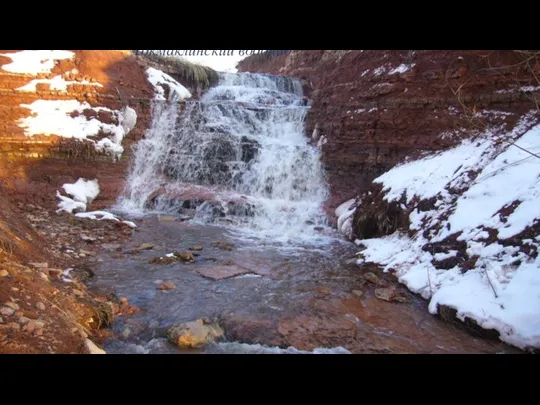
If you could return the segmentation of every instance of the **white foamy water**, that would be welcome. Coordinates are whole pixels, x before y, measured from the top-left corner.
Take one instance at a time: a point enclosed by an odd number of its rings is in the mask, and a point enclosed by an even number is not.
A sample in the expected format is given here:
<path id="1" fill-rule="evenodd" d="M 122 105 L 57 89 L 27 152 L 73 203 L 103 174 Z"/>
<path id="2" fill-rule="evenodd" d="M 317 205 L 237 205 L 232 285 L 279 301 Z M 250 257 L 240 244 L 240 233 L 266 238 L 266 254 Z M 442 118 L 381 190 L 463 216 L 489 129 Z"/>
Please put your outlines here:
<path id="1" fill-rule="evenodd" d="M 239 74 L 223 73 L 220 85 L 211 89 L 197 102 L 186 102 L 185 112 L 180 113 L 180 105 L 173 103 L 156 103 L 153 108 L 153 123 L 145 138 L 137 146 L 133 168 L 130 174 L 126 191 L 119 205 L 121 210 L 139 213 L 149 209 L 162 212 L 181 213 L 187 208 L 196 208 L 195 220 L 207 223 L 216 223 L 230 226 L 244 236 L 270 239 L 284 243 L 296 240 L 314 242 L 329 241 L 321 232 L 327 223 L 322 206 L 328 195 L 318 148 L 308 144 L 304 131 L 305 118 L 309 107 L 303 106 L 302 87 L 298 80 L 284 77 L 244 73 Z"/>
<path id="2" fill-rule="evenodd" d="M 193 353 L 206 354 L 350 354 L 352 353 L 343 347 L 325 348 L 316 348 L 312 351 L 300 350 L 292 346 L 284 349 L 277 347 L 258 344 L 250 344 L 235 342 L 221 342 L 219 343 L 213 343 L 202 349 L 192 350 Z M 109 353 L 148 354 L 171 354 L 178 353 L 178 349 L 163 338 L 156 338 L 143 345 L 116 341 L 108 346 Z M 190 352 L 189 348 L 182 351 L 185 354 Z"/>

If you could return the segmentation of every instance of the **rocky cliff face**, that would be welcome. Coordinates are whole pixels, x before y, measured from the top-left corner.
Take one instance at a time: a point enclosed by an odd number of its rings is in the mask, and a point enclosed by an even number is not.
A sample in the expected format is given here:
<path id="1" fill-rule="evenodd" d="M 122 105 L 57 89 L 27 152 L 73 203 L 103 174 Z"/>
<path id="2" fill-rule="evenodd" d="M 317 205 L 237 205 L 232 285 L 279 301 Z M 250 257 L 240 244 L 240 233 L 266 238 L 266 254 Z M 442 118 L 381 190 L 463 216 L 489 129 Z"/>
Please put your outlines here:
<path id="1" fill-rule="evenodd" d="M 143 70 L 132 56 L 122 51 L 89 51 L 73 51 L 73 56 L 58 54 L 65 59 L 44 59 L 25 65 L 38 67 L 34 73 L 21 71 L 22 62 L 15 55 L 18 51 L 0 51 L 0 179 L 5 189 L 19 198 L 45 204 L 54 202 L 54 193 L 62 184 L 74 182 L 80 177 L 99 178 L 102 191 L 95 207 L 99 209 L 112 203 L 122 188 L 131 150 L 130 146 L 142 136 L 150 120 L 149 101 L 154 94 Z M 55 111 L 71 104 L 87 106 L 85 111 L 71 114 L 89 120 L 82 125 L 107 125 L 118 126 L 118 116 L 114 113 L 127 105 L 136 111 L 138 118 L 136 128 L 120 143 L 125 152 L 117 162 L 107 153 L 97 153 L 96 148 L 88 141 L 81 142 L 73 137 L 66 137 L 70 132 L 77 133 L 76 129 L 59 121 L 54 125 L 55 118 L 50 117 L 51 128 L 40 128 L 30 121 L 25 129 L 24 119 L 41 114 L 51 116 Z M 94 139 L 98 140 L 110 135 L 101 131 Z"/>
<path id="2" fill-rule="evenodd" d="M 421 151 L 438 150 L 454 144 L 463 137 L 471 135 L 471 131 L 482 128 L 486 123 L 502 122 L 510 129 L 519 117 L 531 107 L 531 96 L 540 89 L 535 87 L 531 73 L 540 71 L 540 65 L 527 62 L 527 55 L 511 51 L 390 51 L 372 50 L 334 51 L 320 50 L 316 51 L 293 51 L 289 54 L 272 58 L 249 57 L 239 63 L 239 71 L 289 75 L 304 79 L 307 94 L 313 101 L 312 108 L 307 118 L 307 131 L 321 147 L 331 189 L 331 198 L 327 204 L 329 209 L 335 208 L 339 203 L 355 196 L 369 185 L 373 179 L 392 167 L 405 156 Z M 511 113 L 503 120 L 501 114 L 489 114 L 493 110 Z"/>

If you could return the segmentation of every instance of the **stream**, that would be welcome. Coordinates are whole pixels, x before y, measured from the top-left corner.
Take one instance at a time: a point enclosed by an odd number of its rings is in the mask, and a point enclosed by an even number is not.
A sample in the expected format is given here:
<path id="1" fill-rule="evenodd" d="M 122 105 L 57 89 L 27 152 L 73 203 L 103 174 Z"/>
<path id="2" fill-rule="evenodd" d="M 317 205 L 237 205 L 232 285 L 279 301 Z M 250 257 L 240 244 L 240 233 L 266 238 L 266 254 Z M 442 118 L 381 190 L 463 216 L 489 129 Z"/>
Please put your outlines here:
<path id="1" fill-rule="evenodd" d="M 329 226 L 322 207 L 328 196 L 328 189 L 318 147 L 310 144 L 305 134 L 304 121 L 309 107 L 304 104 L 301 84 L 293 78 L 248 73 L 236 74 L 221 74 L 221 82 L 196 101 L 188 101 L 182 109 L 172 94 L 169 102 L 156 102 L 153 107 L 153 122 L 145 138 L 137 144 L 127 186 L 113 211 L 127 219 L 134 219 L 140 227 L 128 243 L 101 255 L 90 287 L 101 294 L 113 293 L 142 309 L 133 315 L 117 317 L 113 325 L 114 337 L 104 343 L 107 353 L 138 353 L 183 354 L 216 353 L 509 353 L 520 352 L 498 342 L 479 338 L 428 313 L 426 301 L 410 293 L 391 276 L 371 267 L 353 263 L 357 247 L 343 239 Z M 201 349 L 183 350 L 167 342 L 165 332 L 170 325 L 202 318 L 218 321 L 225 331 L 226 339 Z M 152 259 L 189 250 L 196 253 L 195 262 L 154 263 Z M 377 287 L 394 285 L 405 302 L 388 302 L 375 296 Z M 164 281 L 173 281 L 175 288 L 162 291 L 156 287 Z M 366 280 L 366 273 L 376 273 L 376 282 Z M 152 244 L 152 249 L 136 250 L 141 244 Z"/>

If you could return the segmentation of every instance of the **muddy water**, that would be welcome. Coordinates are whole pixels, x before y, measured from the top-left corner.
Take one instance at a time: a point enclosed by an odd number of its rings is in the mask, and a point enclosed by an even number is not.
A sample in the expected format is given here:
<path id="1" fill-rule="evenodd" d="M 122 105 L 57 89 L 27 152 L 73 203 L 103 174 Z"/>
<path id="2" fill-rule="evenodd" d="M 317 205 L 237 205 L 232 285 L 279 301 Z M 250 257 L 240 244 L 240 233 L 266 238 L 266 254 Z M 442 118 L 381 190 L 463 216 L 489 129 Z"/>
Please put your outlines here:
<path id="1" fill-rule="evenodd" d="M 429 314 L 425 301 L 412 295 L 399 285 L 411 303 L 390 303 L 374 297 L 374 286 L 363 281 L 363 273 L 374 270 L 346 262 L 357 252 L 352 244 L 337 239 L 322 249 L 305 246 L 292 249 L 262 242 L 239 240 L 225 228 L 181 221 L 177 218 L 152 215 L 138 220 L 139 228 L 132 240 L 118 251 L 103 254 L 90 287 L 102 293 L 116 293 L 142 309 L 134 315 L 117 317 L 113 326 L 114 338 L 104 343 L 108 353 L 275 353 L 320 352 L 320 348 L 333 349 L 332 353 L 348 351 L 352 353 L 510 353 L 516 351 L 498 342 L 479 339 Z M 216 319 L 225 328 L 227 340 L 202 350 L 180 350 L 165 341 L 164 332 L 173 323 L 193 320 L 202 317 Z M 196 245 L 203 247 L 195 263 L 148 264 L 151 258 L 187 249 Z M 211 269 L 249 272 L 239 276 L 216 280 L 200 275 Z M 177 287 L 169 291 L 158 290 L 155 285 L 161 280 L 172 280 Z M 155 248 L 134 254 L 126 252 L 142 243 L 153 243 Z M 234 245 L 230 251 L 213 244 L 219 241 Z M 396 283 L 391 277 L 378 271 L 378 275 L 387 283 Z M 364 291 L 360 298 L 351 290 Z"/>

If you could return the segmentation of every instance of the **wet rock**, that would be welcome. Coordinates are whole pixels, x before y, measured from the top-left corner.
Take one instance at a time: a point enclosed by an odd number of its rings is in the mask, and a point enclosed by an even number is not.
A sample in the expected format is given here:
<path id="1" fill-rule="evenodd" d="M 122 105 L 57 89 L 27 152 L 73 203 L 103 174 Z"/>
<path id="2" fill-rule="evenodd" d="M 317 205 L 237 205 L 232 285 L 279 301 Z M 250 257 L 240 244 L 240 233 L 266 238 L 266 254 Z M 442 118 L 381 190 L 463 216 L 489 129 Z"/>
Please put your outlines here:
<path id="1" fill-rule="evenodd" d="M 404 303 L 410 303 L 411 301 L 410 299 L 405 296 L 401 295 L 397 295 L 393 297 L 393 301 L 395 302 Z"/>
<path id="2" fill-rule="evenodd" d="M 36 308 L 39 310 L 43 311 L 47 308 L 45 306 L 42 302 L 38 302 L 37 304 L 36 302 Z"/>
<path id="3" fill-rule="evenodd" d="M 201 269 L 197 270 L 197 273 L 202 276 L 211 279 L 215 281 L 237 276 L 244 274 L 252 273 L 251 271 L 234 266 L 229 267 L 221 267 L 209 268 Z"/>
<path id="4" fill-rule="evenodd" d="M 389 302 L 391 302 L 395 292 L 395 288 L 391 287 L 387 287 L 389 288 L 381 288 L 375 289 L 375 296 L 380 299 Z"/>
<path id="5" fill-rule="evenodd" d="M 0 308 L 0 314 L 7 317 L 13 315 L 15 312 L 16 311 L 11 308 L 7 307 L 4 307 Z"/>
<path id="6" fill-rule="evenodd" d="M 199 251 L 203 250 L 203 247 L 199 245 L 194 245 L 196 246 L 191 247 L 190 250 Z"/>
<path id="7" fill-rule="evenodd" d="M 102 246 L 101 247 L 107 250 L 114 251 L 114 250 L 119 251 L 121 248 L 121 244 L 117 244 L 105 243 L 100 245 Z"/>
<path id="8" fill-rule="evenodd" d="M 200 348 L 223 337 L 224 333 L 223 329 L 216 323 L 211 323 L 206 320 L 198 319 L 199 320 L 173 325 L 167 332 L 167 337 L 170 342 L 181 348 Z"/>
<path id="9" fill-rule="evenodd" d="M 5 277 L 9 275 L 9 272 L 7 270 L 3 269 L 1 270 L 0 271 L 0 277 Z"/>
<path id="10" fill-rule="evenodd" d="M 255 206 L 245 201 L 229 201 L 226 205 L 227 210 L 226 211 L 226 215 L 243 216 L 247 216 L 252 217 L 255 213 Z"/>
<path id="11" fill-rule="evenodd" d="M 158 215 L 158 220 L 161 222 L 169 222 L 176 221 L 176 217 L 174 216 L 168 216 Z"/>
<path id="12" fill-rule="evenodd" d="M 371 272 L 368 272 L 364 274 L 364 278 L 369 282 L 376 285 L 383 286 L 385 285 L 385 282 L 379 278 L 376 274 Z"/>
<path id="13" fill-rule="evenodd" d="M 85 341 L 85 345 L 90 355 L 91 354 L 106 354 L 106 352 L 94 344 L 91 340 L 87 339 Z"/>
<path id="14" fill-rule="evenodd" d="M 165 265 L 170 264 L 179 260 L 175 256 L 169 257 L 165 256 L 167 257 L 155 257 L 148 260 L 148 263 L 151 264 L 160 264 Z"/>
<path id="15" fill-rule="evenodd" d="M 374 293 L 377 298 L 389 302 L 397 302 L 406 303 L 410 301 L 407 297 L 403 296 L 399 291 L 397 291 L 396 287 L 392 286 L 392 287 L 383 288 L 379 288 L 375 289 Z"/>
<path id="16" fill-rule="evenodd" d="M 228 251 L 232 250 L 234 246 L 233 244 L 221 241 L 218 241 L 213 243 L 213 246 L 219 249 Z"/>
<path id="17" fill-rule="evenodd" d="M 248 163 L 254 159 L 258 154 L 260 147 L 261 147 L 260 143 L 245 136 L 242 136 L 241 140 L 241 144 L 242 152 L 241 161 Z"/>
<path id="18" fill-rule="evenodd" d="M 184 262 L 194 262 L 195 260 L 193 253 L 189 251 L 186 251 L 182 252 L 174 252 L 174 255 Z"/>
<path id="19" fill-rule="evenodd" d="M 352 290 L 352 294 L 353 294 L 358 297 L 362 297 L 364 295 L 363 291 L 359 290 Z"/>
<path id="20" fill-rule="evenodd" d="M 317 347 L 334 347 L 341 346 L 345 347 L 350 344 L 354 344 L 357 336 L 358 327 L 355 320 L 344 316 L 332 316 L 323 318 L 307 316 L 300 316 L 295 318 L 281 319 L 278 324 L 278 331 L 286 340 L 288 345 L 293 346 L 302 350 L 312 350 Z"/>
<path id="21" fill-rule="evenodd" d="M 81 267 L 74 268 L 70 273 L 71 278 L 84 282 L 94 277 L 96 275 L 95 274 L 89 267 L 85 266 L 79 266 Z"/>
<path id="22" fill-rule="evenodd" d="M 154 248 L 154 244 L 150 243 L 144 243 L 133 249 L 128 250 L 124 253 L 131 254 L 137 254 L 144 250 L 150 250 Z"/>
<path id="23" fill-rule="evenodd" d="M 173 281 L 169 280 L 159 284 L 156 288 L 160 290 L 171 290 L 176 288 L 176 287 Z"/>

